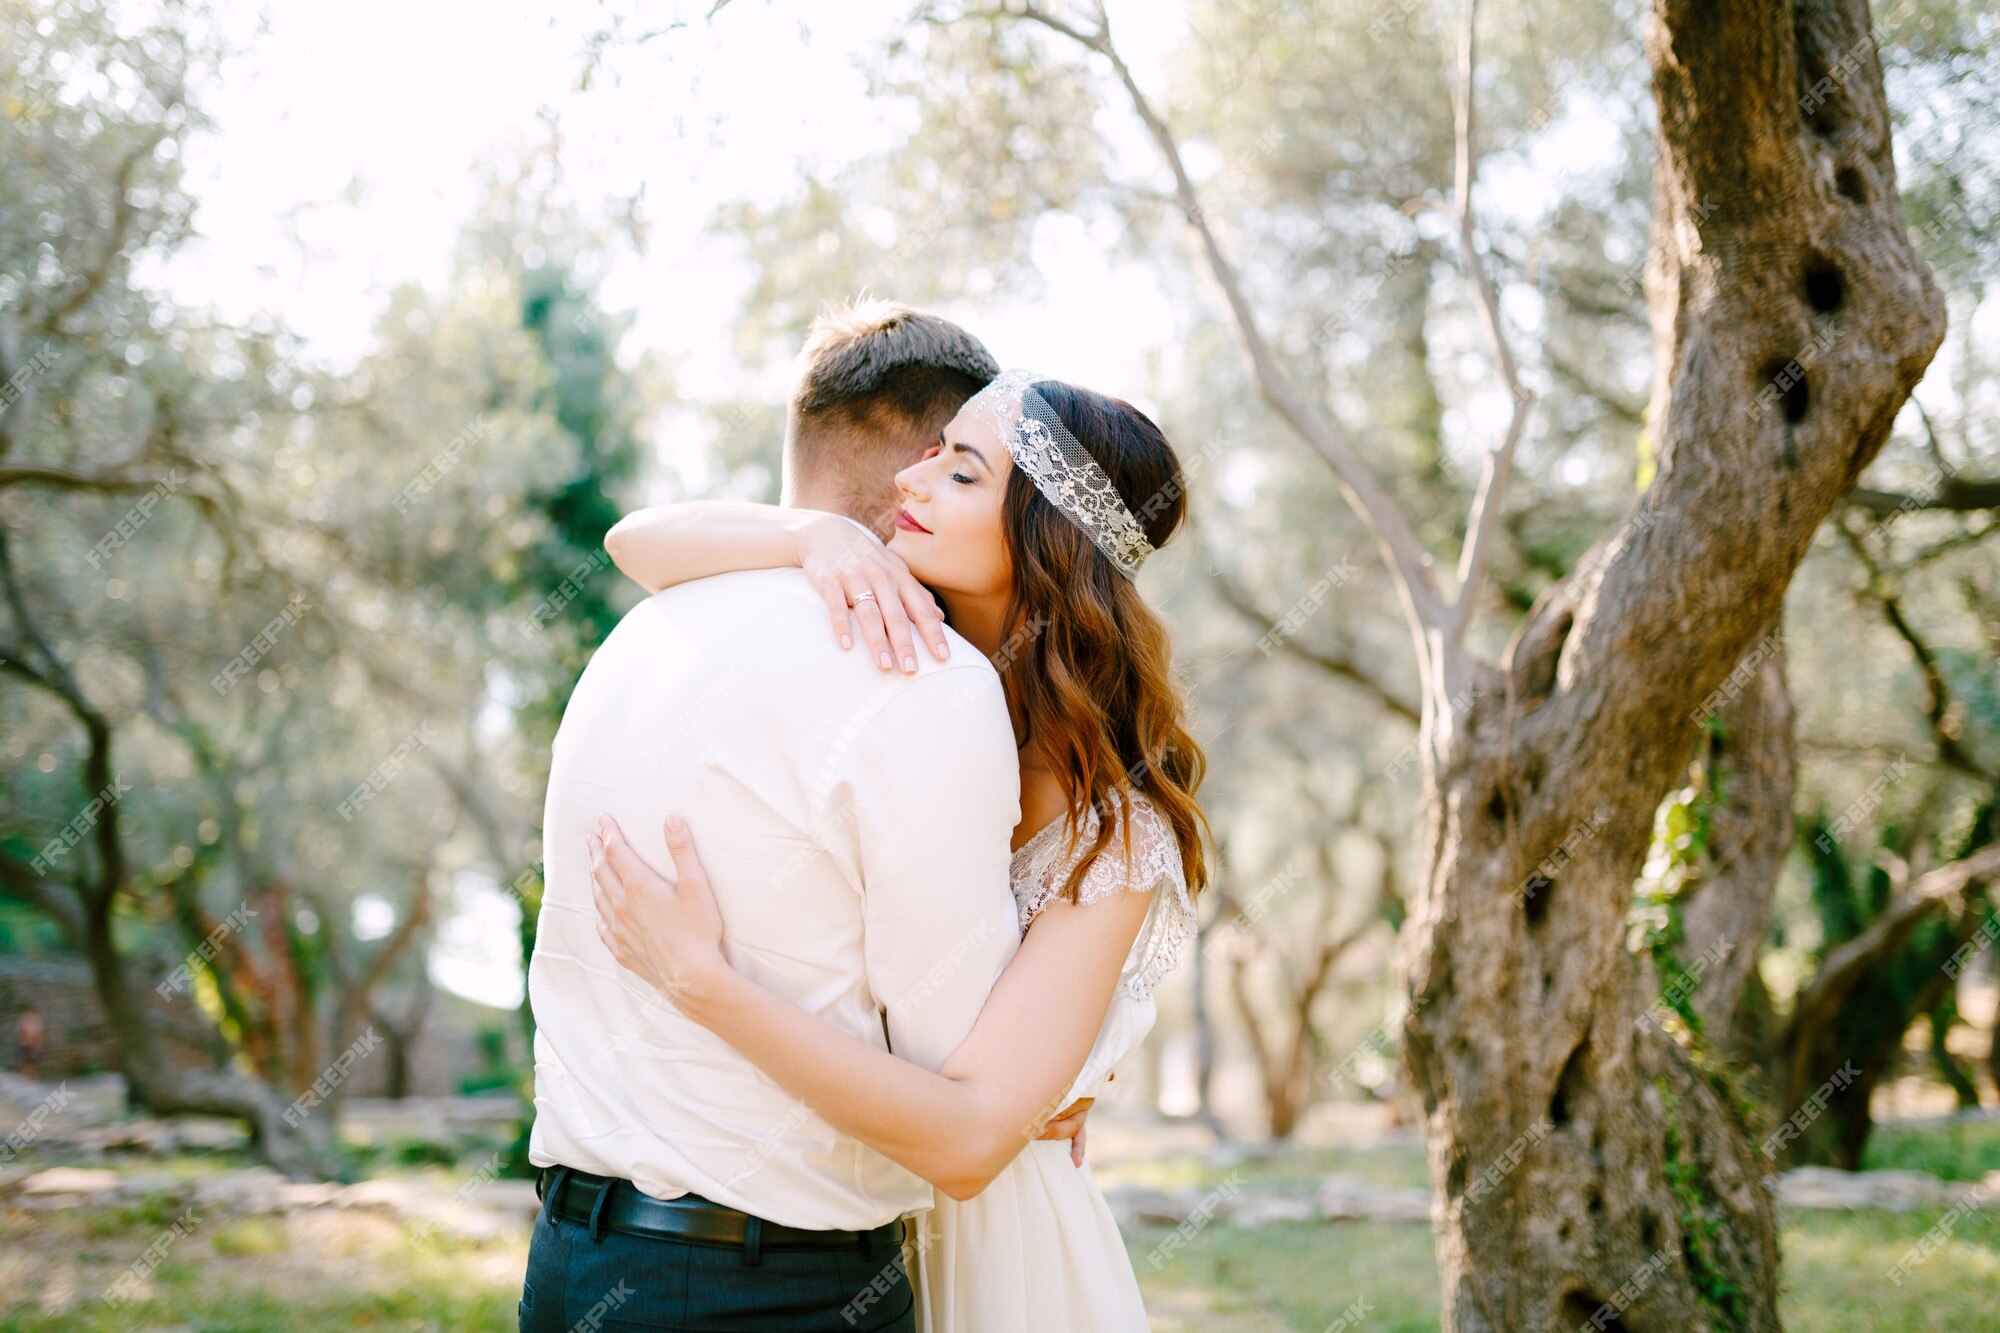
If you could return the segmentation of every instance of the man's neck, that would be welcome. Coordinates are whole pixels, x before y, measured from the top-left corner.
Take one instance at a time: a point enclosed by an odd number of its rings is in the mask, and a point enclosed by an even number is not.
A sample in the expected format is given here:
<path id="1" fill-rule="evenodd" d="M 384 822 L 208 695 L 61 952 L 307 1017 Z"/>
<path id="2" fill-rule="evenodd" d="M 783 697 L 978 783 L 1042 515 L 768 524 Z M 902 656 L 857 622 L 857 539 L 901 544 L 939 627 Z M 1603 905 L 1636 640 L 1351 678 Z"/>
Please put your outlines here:
<path id="1" fill-rule="evenodd" d="M 815 510 L 837 514 L 851 519 L 869 529 L 886 542 L 889 535 L 889 518 L 883 514 L 865 512 L 852 495 L 807 489 L 781 494 L 779 505 L 786 508 Z"/>

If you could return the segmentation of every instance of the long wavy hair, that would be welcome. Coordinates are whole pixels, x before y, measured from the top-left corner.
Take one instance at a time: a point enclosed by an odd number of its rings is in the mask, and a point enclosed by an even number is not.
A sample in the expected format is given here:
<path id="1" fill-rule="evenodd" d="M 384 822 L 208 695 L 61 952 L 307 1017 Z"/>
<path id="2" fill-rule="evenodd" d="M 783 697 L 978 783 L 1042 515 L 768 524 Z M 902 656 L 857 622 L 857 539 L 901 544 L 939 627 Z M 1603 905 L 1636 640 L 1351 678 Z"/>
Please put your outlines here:
<path id="1" fill-rule="evenodd" d="M 1130 828 L 1124 817 L 1133 790 L 1148 796 L 1173 827 L 1191 897 L 1209 881 L 1203 841 L 1208 822 L 1194 799 L 1205 773 L 1205 756 L 1185 726 L 1186 703 L 1173 671 L 1167 625 L 1087 534 L 1048 500 L 1024 471 L 1013 470 L 1003 502 L 1003 526 L 1014 570 L 1005 631 L 996 659 L 1010 710 L 1027 743 L 1038 743 L 1064 785 L 1069 801 L 1066 836 L 1074 847 L 1089 809 L 1099 813 L 1099 830 L 1058 895 L 1073 903 L 1085 871 L 1109 845 L 1115 828 Z M 1172 537 L 1188 516 L 1185 478 L 1175 452 L 1155 423 L 1129 403 L 1057 381 L 1043 380 L 1033 386 L 1107 475 L 1156 550 Z"/>

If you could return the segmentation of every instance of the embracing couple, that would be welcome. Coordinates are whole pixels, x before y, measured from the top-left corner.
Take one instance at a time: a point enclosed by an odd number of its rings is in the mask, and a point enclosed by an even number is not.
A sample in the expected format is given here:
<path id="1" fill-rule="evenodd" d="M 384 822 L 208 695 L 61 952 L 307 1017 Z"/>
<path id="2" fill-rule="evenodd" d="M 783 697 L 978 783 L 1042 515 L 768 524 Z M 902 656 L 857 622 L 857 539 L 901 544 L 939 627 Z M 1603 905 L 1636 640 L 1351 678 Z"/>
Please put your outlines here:
<path id="1" fill-rule="evenodd" d="M 789 409 L 780 506 L 694 501 L 631 514 L 606 539 L 613 560 L 650 593 L 600 647 L 570 698 L 555 744 L 544 826 L 546 887 L 528 985 L 537 1027 L 533 1160 L 541 1199 L 519 1313 L 523 1333 L 573 1329 L 1107 1331 L 1147 1327 L 1134 1270 L 1082 1152 L 1084 1114 L 1155 1020 L 1152 992 L 1195 934 L 1193 901 L 1208 879 L 1196 793 L 1204 769 L 1172 671 L 1167 627 L 1139 595 L 1133 576 L 1185 519 L 1185 475 L 1159 428 L 1128 402 L 997 366 L 979 340 L 934 314 L 876 302 L 829 313 L 812 326 Z"/>

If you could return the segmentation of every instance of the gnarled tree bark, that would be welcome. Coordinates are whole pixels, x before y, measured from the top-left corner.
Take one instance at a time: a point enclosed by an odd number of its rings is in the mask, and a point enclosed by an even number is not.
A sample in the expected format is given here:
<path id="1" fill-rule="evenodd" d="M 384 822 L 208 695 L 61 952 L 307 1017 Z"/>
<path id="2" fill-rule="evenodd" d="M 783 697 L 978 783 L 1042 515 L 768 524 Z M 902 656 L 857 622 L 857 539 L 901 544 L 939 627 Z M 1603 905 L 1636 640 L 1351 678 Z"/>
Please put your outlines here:
<path id="1" fill-rule="evenodd" d="M 1684 937 L 1678 951 L 1684 964 L 1694 968 L 1698 978 L 1689 998 L 1710 1048 L 1722 1054 L 1744 1054 L 1735 1027 L 1736 1013 L 1769 928 L 1774 890 L 1796 832 L 1792 807 L 1796 781 L 1794 711 L 1785 676 L 1783 647 L 1775 624 L 1756 641 L 1774 646 L 1750 671 L 1741 694 L 1716 712 L 1717 727 L 1701 742 L 1695 765 L 1699 779 L 1713 777 L 1720 789 L 1712 813 L 1710 868 L 1676 896 Z"/>
<path id="2" fill-rule="evenodd" d="M 1404 934 L 1409 1002 L 1403 1054 L 1427 1117 L 1446 1326 L 1457 1330 L 1622 1329 L 1777 1328 L 1777 1241 L 1766 1164 L 1726 1102 L 1654 1022 L 1624 943 L 1626 911 L 1657 803 L 1686 761 L 1702 714 L 1742 693 L 1731 672 L 1769 656 L 1760 646 L 1814 532 L 1876 454 L 1944 334 L 1944 301 L 1909 244 L 1899 207 L 1881 73 L 1859 0 L 1656 0 L 1646 40 L 1661 124 L 1653 246 L 1646 276 L 1657 352 L 1653 410 L 1660 468 L 1648 493 L 1533 611 L 1502 666 L 1483 670 L 1469 715 L 1428 757 L 1419 880 Z"/>

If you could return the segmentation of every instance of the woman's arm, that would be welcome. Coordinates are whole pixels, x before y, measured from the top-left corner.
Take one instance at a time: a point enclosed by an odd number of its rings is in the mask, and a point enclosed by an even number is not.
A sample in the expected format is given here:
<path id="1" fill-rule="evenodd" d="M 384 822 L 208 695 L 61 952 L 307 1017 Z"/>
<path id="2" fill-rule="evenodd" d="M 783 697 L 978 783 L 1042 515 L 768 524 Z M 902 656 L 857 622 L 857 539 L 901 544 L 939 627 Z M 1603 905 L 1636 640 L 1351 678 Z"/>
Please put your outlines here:
<path id="1" fill-rule="evenodd" d="M 803 569 L 821 594 L 843 649 L 851 647 L 850 608 L 875 659 L 885 670 L 899 661 L 907 673 L 916 671 L 911 630 L 913 625 L 940 662 L 950 657 L 937 600 L 910 573 L 903 560 L 854 521 L 832 512 L 726 500 L 697 500 L 640 509 L 619 520 L 604 537 L 605 548 L 617 568 L 652 594 L 683 582 L 732 571 L 796 566 Z"/>
<path id="2" fill-rule="evenodd" d="M 807 531 L 816 525 L 845 522 L 838 516 L 821 511 L 726 500 L 699 500 L 642 508 L 623 517 L 605 536 L 605 549 L 619 569 L 651 593 L 682 582 L 734 570 L 795 566 L 801 563 Z"/>
<path id="3" fill-rule="evenodd" d="M 1043 1129 L 1084 1065 L 1150 901 L 1145 893 L 1118 893 L 1084 906 L 1056 903 L 1043 910 L 997 983 L 970 1034 L 936 1074 L 906 1062 L 800 1009 L 736 973 L 721 955 L 721 920 L 684 822 L 669 818 L 665 834 L 680 877 L 671 886 L 635 855 L 610 819 L 591 850 L 602 937 L 620 962 L 662 991 L 687 1017 L 714 1032 L 834 1127 L 876 1149 L 958 1200 L 975 1196 Z"/>

